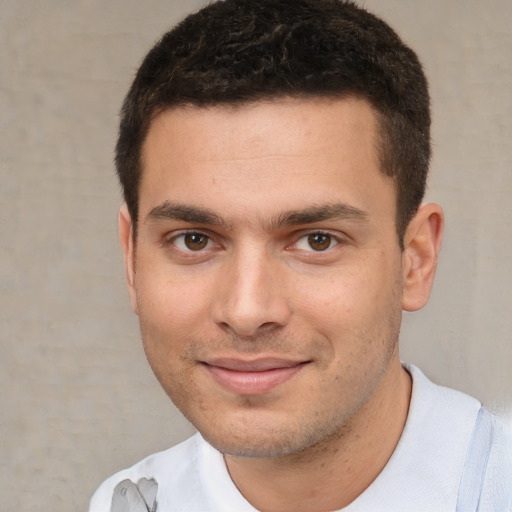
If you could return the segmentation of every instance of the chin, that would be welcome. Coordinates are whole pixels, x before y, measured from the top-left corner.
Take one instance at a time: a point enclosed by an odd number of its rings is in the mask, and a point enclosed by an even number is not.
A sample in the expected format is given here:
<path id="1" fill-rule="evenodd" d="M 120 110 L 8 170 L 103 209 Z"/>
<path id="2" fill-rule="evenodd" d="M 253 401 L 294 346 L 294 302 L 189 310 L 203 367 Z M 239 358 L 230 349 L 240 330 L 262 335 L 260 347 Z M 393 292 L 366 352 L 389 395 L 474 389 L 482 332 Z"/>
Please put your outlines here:
<path id="1" fill-rule="evenodd" d="M 269 429 L 271 422 L 267 422 L 263 425 L 253 422 L 250 427 L 239 425 L 228 428 L 216 428 L 213 433 L 199 430 L 208 443 L 225 455 L 241 458 L 275 458 L 289 456 L 301 453 L 315 446 L 319 446 L 328 439 L 338 435 L 343 428 L 333 430 L 325 428 L 318 429 L 313 425 L 287 426 L 283 425 L 279 426 L 274 425 Z"/>
<path id="2" fill-rule="evenodd" d="M 286 440 L 281 438 L 277 439 L 262 438 L 262 435 L 250 436 L 244 439 L 240 438 L 226 440 L 215 437 L 213 438 L 206 435 L 202 434 L 206 441 L 223 454 L 239 458 L 276 458 L 294 454 L 305 449 L 305 446 L 297 446 L 297 441 L 290 443 Z"/>

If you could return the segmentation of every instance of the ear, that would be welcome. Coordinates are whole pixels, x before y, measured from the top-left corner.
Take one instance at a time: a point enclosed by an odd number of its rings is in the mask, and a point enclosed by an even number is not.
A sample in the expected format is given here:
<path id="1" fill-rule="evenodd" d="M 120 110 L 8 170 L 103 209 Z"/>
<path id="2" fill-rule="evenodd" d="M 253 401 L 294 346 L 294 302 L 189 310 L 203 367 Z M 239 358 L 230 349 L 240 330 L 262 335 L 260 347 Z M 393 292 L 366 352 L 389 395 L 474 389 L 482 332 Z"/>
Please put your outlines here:
<path id="1" fill-rule="evenodd" d="M 119 215 L 119 233 L 124 259 L 125 270 L 127 285 L 130 298 L 131 306 L 135 314 L 138 314 L 136 295 L 136 291 L 134 283 L 135 273 L 135 243 L 133 235 L 133 224 L 132 219 L 126 204 L 121 207 Z"/>
<path id="2" fill-rule="evenodd" d="M 409 224 L 404 237 L 403 267 L 404 273 L 404 285 L 402 303 L 402 308 L 407 311 L 416 311 L 425 306 L 429 298 L 435 275 L 442 239 L 444 224 L 444 215 L 440 206 L 434 203 L 421 206 L 416 214 Z"/>

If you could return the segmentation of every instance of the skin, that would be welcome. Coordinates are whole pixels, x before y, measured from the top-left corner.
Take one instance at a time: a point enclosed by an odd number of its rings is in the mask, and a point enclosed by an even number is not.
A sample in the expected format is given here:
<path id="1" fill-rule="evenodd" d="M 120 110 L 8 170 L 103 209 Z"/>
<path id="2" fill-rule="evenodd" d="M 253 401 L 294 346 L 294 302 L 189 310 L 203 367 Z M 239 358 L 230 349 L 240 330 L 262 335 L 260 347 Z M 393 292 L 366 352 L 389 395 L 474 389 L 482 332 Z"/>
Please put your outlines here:
<path id="1" fill-rule="evenodd" d="M 236 107 L 180 108 L 164 111 L 153 121 L 144 145 L 137 241 L 132 237 L 132 222 L 125 206 L 121 209 L 120 230 L 132 307 L 139 318 L 145 351 L 154 373 L 175 404 L 211 444 L 224 453 L 229 473 L 242 494 L 259 510 L 334 510 L 349 504 L 376 478 L 393 452 L 406 421 L 411 387 L 410 377 L 399 363 L 398 342 L 402 310 L 419 310 L 428 300 L 440 248 L 443 220 L 441 209 L 436 205 L 423 205 L 407 229 L 404 252 L 400 250 L 395 226 L 396 198 L 394 182 L 379 170 L 375 113 L 363 99 L 281 99 Z M 247 370 L 251 365 L 271 366 L 268 379 Z M 224 362 L 246 365 L 243 372 L 226 370 Z"/>

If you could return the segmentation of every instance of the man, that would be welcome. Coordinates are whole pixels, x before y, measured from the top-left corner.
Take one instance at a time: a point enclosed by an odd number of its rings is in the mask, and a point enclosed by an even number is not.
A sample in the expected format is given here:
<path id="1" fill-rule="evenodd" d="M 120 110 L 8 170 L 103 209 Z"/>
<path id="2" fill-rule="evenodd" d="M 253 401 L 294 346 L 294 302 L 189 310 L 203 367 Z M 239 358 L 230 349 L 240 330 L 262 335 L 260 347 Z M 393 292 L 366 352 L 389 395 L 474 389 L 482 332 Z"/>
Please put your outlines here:
<path id="1" fill-rule="evenodd" d="M 166 392 L 200 433 L 180 445 L 150 457 L 104 482 L 91 501 L 91 512 L 130 510 L 409 511 L 512 510 L 512 462 L 500 423 L 469 396 L 431 384 L 417 368 L 400 364 L 398 344 L 402 310 L 415 311 L 427 304 L 442 238 L 443 212 L 437 204 L 422 205 L 430 155 L 428 86 L 417 57 L 384 22 L 351 3 L 337 0 L 230 0 L 214 3 L 187 18 L 154 47 L 143 62 L 123 106 L 116 162 L 126 202 L 120 213 L 120 234 L 132 307 L 139 317 L 144 348 L 152 369 Z"/>

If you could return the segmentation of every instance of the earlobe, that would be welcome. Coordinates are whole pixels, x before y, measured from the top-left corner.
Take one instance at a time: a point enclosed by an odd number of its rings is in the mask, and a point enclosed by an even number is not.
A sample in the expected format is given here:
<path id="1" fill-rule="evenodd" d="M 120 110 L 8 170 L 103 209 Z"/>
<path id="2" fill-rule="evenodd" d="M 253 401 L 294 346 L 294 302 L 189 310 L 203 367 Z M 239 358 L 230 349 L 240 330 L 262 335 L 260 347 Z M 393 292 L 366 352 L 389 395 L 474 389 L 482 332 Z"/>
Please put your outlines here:
<path id="1" fill-rule="evenodd" d="M 121 207 L 119 215 L 119 233 L 121 245 L 124 257 L 125 273 L 130 300 L 132 308 L 135 314 L 138 314 L 135 284 L 135 243 L 133 235 L 133 224 L 132 219 L 126 204 Z"/>
<path id="2" fill-rule="evenodd" d="M 403 259 L 404 281 L 402 304 L 403 309 L 407 311 L 416 311 L 425 306 L 429 298 L 435 275 L 442 239 L 444 224 L 444 213 L 439 205 L 432 203 L 421 206 L 416 214 L 409 224 L 405 234 Z"/>

